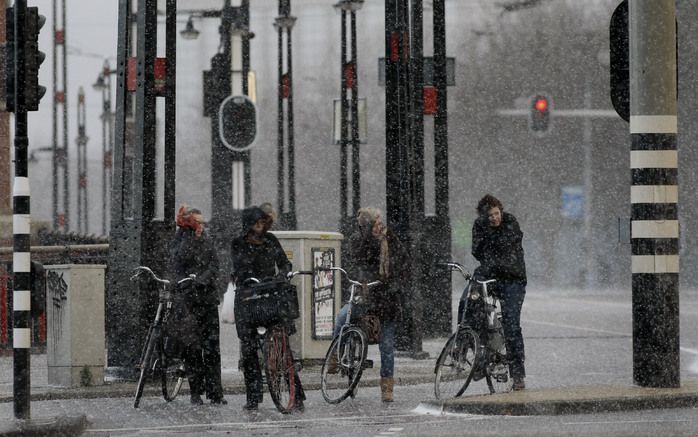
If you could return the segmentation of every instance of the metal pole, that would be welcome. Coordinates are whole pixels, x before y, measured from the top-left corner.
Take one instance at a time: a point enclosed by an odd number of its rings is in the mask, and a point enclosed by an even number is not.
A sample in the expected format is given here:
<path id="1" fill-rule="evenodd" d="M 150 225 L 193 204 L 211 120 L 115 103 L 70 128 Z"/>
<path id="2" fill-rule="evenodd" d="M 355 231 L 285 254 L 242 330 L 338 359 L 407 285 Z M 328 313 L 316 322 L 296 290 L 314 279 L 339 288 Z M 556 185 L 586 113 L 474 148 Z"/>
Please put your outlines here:
<path id="1" fill-rule="evenodd" d="M 177 11 L 176 0 L 167 0 L 166 9 L 166 34 L 165 38 L 166 48 L 166 64 L 165 119 L 164 183 L 164 225 L 174 231 L 176 210 L 175 202 L 176 186 L 176 65 Z"/>
<path id="2" fill-rule="evenodd" d="M 61 155 L 63 159 L 63 190 L 64 230 L 68 231 L 70 227 L 70 205 L 69 174 L 68 119 L 68 101 L 67 97 L 68 93 L 67 82 L 67 49 L 66 2 L 68 0 L 61 0 L 61 22 L 63 34 L 61 48 L 62 76 L 62 95 L 64 100 L 62 102 L 62 124 L 63 150 Z"/>
<path id="3" fill-rule="evenodd" d="M 14 6 L 15 36 L 15 72 L 7 72 L 15 75 L 15 175 L 13 191 L 13 323 L 13 394 L 14 414 L 16 419 L 30 419 L 30 378 L 31 316 L 31 267 L 30 244 L 30 187 L 28 173 L 28 128 L 25 89 L 26 85 L 24 29 L 27 5 L 26 0 L 15 0 Z"/>
<path id="4" fill-rule="evenodd" d="M 87 234 L 89 226 L 88 223 L 88 212 L 87 179 L 87 158 L 86 147 L 88 140 L 86 132 L 85 93 L 81 86 L 78 93 L 77 118 L 78 129 L 77 146 L 78 180 L 77 189 L 77 206 L 78 232 Z"/>
<path id="5" fill-rule="evenodd" d="M 285 208 L 285 172 L 284 149 L 284 106 L 283 102 L 284 98 L 284 79 L 283 64 L 284 60 L 283 51 L 283 27 L 278 26 L 278 106 L 277 125 L 278 129 L 277 148 L 277 206 L 280 217 L 283 217 L 283 213 Z M 279 3 L 279 12 L 281 16 L 283 6 L 282 2 Z"/>
<path id="6" fill-rule="evenodd" d="M 10 117 L 8 112 L 2 111 L 0 114 L 0 169 L 7 169 L 6 174 L 0 177 L 0 215 L 5 215 L 9 216 L 11 213 L 11 175 L 9 169 L 11 164 L 10 153 Z M 5 30 L 7 25 L 5 13 L 0 13 L 0 44 L 7 44 Z M 6 74 L 13 74 L 9 71 L 6 71 Z"/>
<path id="7" fill-rule="evenodd" d="M 361 206 L 360 173 L 360 151 L 359 128 L 358 103 L 357 62 L 356 16 L 356 11 L 350 11 L 351 41 L 351 137 L 352 161 L 352 206 L 353 212 L 352 216 L 355 216 Z"/>
<path id="8" fill-rule="evenodd" d="M 585 199 L 584 208 L 584 224 L 585 258 L 585 281 L 587 290 L 591 290 L 594 285 L 594 278 L 593 269 L 594 259 L 592 239 L 592 226 L 593 178 L 592 135 L 593 126 L 591 117 L 585 117 L 583 124 L 584 169 L 583 174 Z M 585 83 L 584 104 L 585 108 L 591 109 L 591 85 L 588 78 Z"/>
<path id="9" fill-rule="evenodd" d="M 106 96 L 108 91 L 107 91 L 106 86 L 102 91 L 102 165 L 103 169 L 102 170 L 102 235 L 107 235 L 107 226 L 106 221 L 108 200 L 107 199 L 107 169 L 106 165 L 107 137 L 107 118 L 109 115 L 106 108 L 107 100 Z M 104 68 L 101 77 L 106 81 L 107 79 L 104 74 Z"/>
<path id="10" fill-rule="evenodd" d="M 287 49 L 286 66 L 288 87 L 287 110 L 288 160 L 288 171 L 289 175 L 288 184 L 288 218 L 287 225 L 288 229 L 294 230 L 297 228 L 295 180 L 295 143 L 294 120 L 294 103 L 293 80 L 292 45 L 292 27 L 288 27 L 286 32 L 287 42 Z M 291 7 L 290 0 L 287 3 L 286 15 L 290 17 L 290 9 Z"/>
<path id="11" fill-rule="evenodd" d="M 636 384 L 647 387 L 678 387 L 680 382 L 679 315 L 679 240 L 678 197 L 676 21 L 675 0 L 634 0 L 629 3 L 630 82 L 631 196 L 633 350 L 633 377 Z"/>
<path id="12" fill-rule="evenodd" d="M 348 213 L 348 182 L 347 178 L 348 154 L 347 148 L 348 144 L 347 133 L 348 126 L 347 117 L 347 85 L 346 58 L 347 46 L 346 35 L 347 31 L 346 20 L 346 11 L 342 8 L 341 13 L 341 61 L 340 66 L 341 70 L 340 108 L 340 118 L 341 122 L 340 127 L 341 131 L 340 140 L 340 224 L 342 232 L 345 232 L 344 226 Z"/>
<path id="13" fill-rule="evenodd" d="M 58 53 L 55 37 L 52 39 L 53 43 L 52 82 L 53 88 L 52 111 L 52 145 L 53 149 L 52 158 L 52 198 L 53 220 L 52 226 L 54 231 L 58 229 L 59 216 L 58 209 L 58 169 L 59 165 L 58 128 Z M 53 18 L 52 28 L 54 37 L 57 31 L 57 0 L 53 0 Z"/>

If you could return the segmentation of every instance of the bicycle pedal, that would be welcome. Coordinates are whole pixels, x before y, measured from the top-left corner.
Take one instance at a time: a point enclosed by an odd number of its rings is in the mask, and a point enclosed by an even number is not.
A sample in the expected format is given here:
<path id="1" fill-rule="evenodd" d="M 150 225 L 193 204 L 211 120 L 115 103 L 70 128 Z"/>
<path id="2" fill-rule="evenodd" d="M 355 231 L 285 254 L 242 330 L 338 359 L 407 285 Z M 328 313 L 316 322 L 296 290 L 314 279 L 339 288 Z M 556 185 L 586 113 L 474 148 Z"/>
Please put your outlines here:
<path id="1" fill-rule="evenodd" d="M 373 360 L 367 360 L 369 359 L 365 360 L 363 364 L 362 365 L 362 370 L 366 369 L 373 368 Z"/>

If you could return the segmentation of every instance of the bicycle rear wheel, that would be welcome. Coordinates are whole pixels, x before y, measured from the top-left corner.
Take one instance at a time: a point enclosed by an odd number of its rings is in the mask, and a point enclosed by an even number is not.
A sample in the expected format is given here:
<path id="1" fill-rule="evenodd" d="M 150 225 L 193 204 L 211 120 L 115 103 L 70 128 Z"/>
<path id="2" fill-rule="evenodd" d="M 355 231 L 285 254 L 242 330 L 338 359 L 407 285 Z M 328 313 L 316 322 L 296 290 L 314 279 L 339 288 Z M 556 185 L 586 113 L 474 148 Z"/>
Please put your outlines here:
<path id="1" fill-rule="evenodd" d="M 450 337 L 442 350 L 435 367 L 435 381 L 434 385 L 435 395 L 437 399 L 446 399 L 458 397 L 463 394 L 472 379 L 475 366 L 480 354 L 479 341 L 478 336 L 469 328 L 460 329 Z"/>
<path id="2" fill-rule="evenodd" d="M 151 327 L 146 338 L 146 340 L 139 364 L 140 368 L 140 373 L 137 385 L 134 401 L 134 408 L 138 408 L 147 378 L 152 376 L 155 356 L 157 349 L 157 344 L 161 337 L 161 331 L 159 327 Z"/>
<path id="3" fill-rule="evenodd" d="M 510 369 L 507 357 L 507 351 L 505 343 L 503 342 L 501 347 L 495 352 L 490 352 L 490 359 L 487 365 L 486 376 L 486 380 L 491 394 L 498 393 L 503 393 L 510 392 L 513 387 L 513 379 L 510 373 Z M 503 332 L 499 333 L 503 336 Z"/>
<path id="4" fill-rule="evenodd" d="M 264 344 L 265 372 L 271 397 L 277 409 L 283 414 L 287 414 L 293 411 L 296 403 L 296 386 L 298 377 L 289 343 L 289 340 L 284 329 L 271 329 L 266 332 Z"/>
<path id="5" fill-rule="evenodd" d="M 368 342 L 364 333 L 356 327 L 349 327 L 343 331 L 342 335 L 332 341 L 321 370 L 321 389 L 324 399 L 331 404 L 338 404 L 352 394 L 359 382 L 367 355 Z"/>
<path id="6" fill-rule="evenodd" d="M 163 344 L 162 350 L 160 351 L 159 366 L 163 396 L 165 400 L 169 402 L 175 399 L 179 393 L 184 380 L 186 376 L 185 365 L 184 361 L 181 357 L 171 356 L 173 357 L 167 356 L 165 352 L 168 348 Z M 165 339 L 165 343 L 172 340 L 170 339 Z"/>

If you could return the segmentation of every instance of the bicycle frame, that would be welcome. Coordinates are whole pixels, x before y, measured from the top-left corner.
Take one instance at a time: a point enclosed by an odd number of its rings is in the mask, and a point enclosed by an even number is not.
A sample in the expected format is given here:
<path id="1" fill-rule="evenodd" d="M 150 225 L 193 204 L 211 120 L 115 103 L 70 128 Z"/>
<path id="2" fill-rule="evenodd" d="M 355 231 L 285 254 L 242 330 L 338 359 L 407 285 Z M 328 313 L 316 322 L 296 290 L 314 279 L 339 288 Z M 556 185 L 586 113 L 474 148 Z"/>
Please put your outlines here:
<path id="1" fill-rule="evenodd" d="M 363 290 L 367 290 L 372 287 L 381 284 L 381 281 L 375 281 L 367 283 L 363 283 L 350 279 L 347 272 L 343 268 L 337 267 L 330 267 L 321 270 L 328 270 L 339 271 L 344 274 L 346 279 L 351 285 L 349 298 L 347 302 L 349 305 L 346 319 L 344 325 L 340 328 L 339 337 L 341 337 L 346 328 L 352 325 L 351 321 L 351 317 L 353 310 L 353 306 L 360 303 L 360 300 L 363 294 L 357 294 L 355 290 L 357 286 L 361 287 Z"/>

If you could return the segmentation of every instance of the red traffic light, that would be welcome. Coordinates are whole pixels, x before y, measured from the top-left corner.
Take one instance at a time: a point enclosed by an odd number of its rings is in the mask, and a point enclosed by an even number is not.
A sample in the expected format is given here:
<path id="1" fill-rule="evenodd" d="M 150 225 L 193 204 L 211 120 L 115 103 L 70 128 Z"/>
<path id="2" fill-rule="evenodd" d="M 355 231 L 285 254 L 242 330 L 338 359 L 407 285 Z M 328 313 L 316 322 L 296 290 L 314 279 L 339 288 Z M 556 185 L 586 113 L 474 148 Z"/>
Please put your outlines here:
<path id="1" fill-rule="evenodd" d="M 534 108 L 539 111 L 544 111 L 548 109 L 548 100 L 544 98 L 539 97 L 535 102 Z"/>

